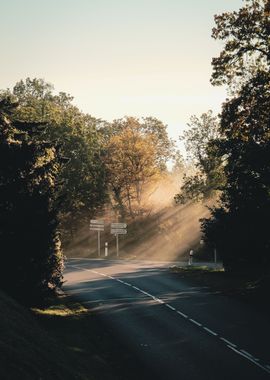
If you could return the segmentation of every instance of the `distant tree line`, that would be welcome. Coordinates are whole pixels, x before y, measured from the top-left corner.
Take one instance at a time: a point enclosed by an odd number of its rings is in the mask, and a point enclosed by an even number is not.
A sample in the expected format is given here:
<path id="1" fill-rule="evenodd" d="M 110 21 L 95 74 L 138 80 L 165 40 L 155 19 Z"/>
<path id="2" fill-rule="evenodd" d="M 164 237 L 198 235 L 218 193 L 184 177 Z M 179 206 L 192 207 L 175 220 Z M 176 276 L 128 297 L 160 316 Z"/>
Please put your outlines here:
<path id="1" fill-rule="evenodd" d="M 9 270 L 14 272 L 16 279 L 13 284 L 14 293 L 26 291 L 40 294 L 61 285 L 63 264 L 61 241 L 65 243 L 71 240 L 82 226 L 88 225 L 90 219 L 103 210 L 104 206 L 109 204 L 116 214 L 115 218 L 121 220 L 131 219 L 145 212 L 141 195 L 148 184 L 159 179 L 167 170 L 166 162 L 171 159 L 179 166 L 182 156 L 176 151 L 174 143 L 168 136 L 166 126 L 156 118 L 149 117 L 140 119 L 131 117 L 116 120 L 110 123 L 84 113 L 74 106 L 72 96 L 63 92 L 55 93 L 53 86 L 42 79 L 28 79 L 17 82 L 13 88 L 0 91 L 1 138 L 0 153 L 1 157 L 0 180 L 1 201 L 0 206 L 0 242 L 4 258 L 3 267 L 3 275 L 0 280 L 2 287 L 10 288 Z"/>

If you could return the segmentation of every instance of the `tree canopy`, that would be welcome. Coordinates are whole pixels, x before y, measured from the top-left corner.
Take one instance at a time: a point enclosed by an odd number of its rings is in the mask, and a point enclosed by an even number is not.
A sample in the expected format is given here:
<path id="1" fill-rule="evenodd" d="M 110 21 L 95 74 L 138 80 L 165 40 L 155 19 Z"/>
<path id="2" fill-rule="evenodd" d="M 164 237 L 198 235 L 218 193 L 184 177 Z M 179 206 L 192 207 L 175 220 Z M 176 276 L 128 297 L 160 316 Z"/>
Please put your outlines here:
<path id="1" fill-rule="evenodd" d="M 213 60 L 214 71 L 213 79 L 216 84 L 227 82 L 232 92 L 232 96 L 223 104 L 219 131 L 221 136 L 216 141 L 219 156 L 225 160 L 224 170 L 226 179 L 219 205 L 212 209 L 212 217 L 203 221 L 202 227 L 206 240 L 217 247 L 227 267 L 233 269 L 238 268 L 269 270 L 270 259 L 269 254 L 270 241 L 267 229 L 270 206 L 270 119 L 269 115 L 270 103 L 270 69 L 269 52 L 270 24 L 269 1 L 248 1 L 246 5 L 237 12 L 227 13 L 216 17 L 217 27 L 214 31 L 214 36 L 226 42 L 219 58 Z M 239 69 L 243 63 L 243 71 Z"/>
<path id="2" fill-rule="evenodd" d="M 0 242 L 2 251 L 0 277 L 1 288 L 18 297 L 23 294 L 23 298 L 39 296 L 61 285 L 62 279 L 63 260 L 58 227 L 58 215 L 57 204 L 59 200 L 57 194 L 58 184 L 57 179 L 60 167 L 64 161 L 61 157 L 59 148 L 44 140 L 41 136 L 44 125 L 37 123 L 30 123 L 14 119 L 14 113 L 17 106 L 8 99 L 0 101 Z"/>

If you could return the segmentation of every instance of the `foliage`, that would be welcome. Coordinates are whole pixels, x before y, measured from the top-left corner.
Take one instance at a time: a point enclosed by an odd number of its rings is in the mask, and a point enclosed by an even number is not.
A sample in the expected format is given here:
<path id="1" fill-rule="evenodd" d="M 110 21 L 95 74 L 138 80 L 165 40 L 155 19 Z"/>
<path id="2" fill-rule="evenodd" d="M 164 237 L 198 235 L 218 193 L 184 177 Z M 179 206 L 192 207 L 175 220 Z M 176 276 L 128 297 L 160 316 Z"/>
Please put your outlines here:
<path id="1" fill-rule="evenodd" d="M 269 115 L 270 103 L 270 94 L 269 53 L 265 54 L 264 50 L 269 48 L 269 44 L 264 46 L 263 41 L 269 41 L 269 11 L 267 14 L 268 1 L 249 1 L 247 6 L 232 14 L 224 14 L 221 18 L 217 17 L 219 32 L 215 32 L 218 38 L 235 41 L 235 46 L 242 44 L 242 50 L 232 60 L 232 45 L 227 42 L 220 56 L 228 58 L 224 60 L 214 60 L 214 77 L 217 84 L 226 81 L 234 91 L 234 96 L 223 105 L 220 128 L 221 137 L 216 143 L 220 156 L 226 159 L 225 168 L 226 183 L 223 188 L 220 204 L 212 210 L 212 217 L 203 221 L 202 226 L 206 241 L 216 246 L 223 259 L 227 269 L 235 270 L 241 268 L 245 270 L 269 270 L 269 256 L 270 240 L 268 230 L 268 221 L 270 209 L 270 119 Z M 247 60 L 245 70 L 240 75 L 237 70 L 241 56 L 244 52 L 248 52 L 248 57 L 258 63 L 257 67 L 252 67 Z M 235 78 L 238 82 L 238 88 L 236 93 L 232 83 Z"/>
<path id="2" fill-rule="evenodd" d="M 213 195 L 216 189 L 220 187 L 224 180 L 222 159 L 218 154 L 215 142 L 219 135 L 219 125 L 217 117 L 213 116 L 212 110 L 205 113 L 203 113 L 200 117 L 192 116 L 188 125 L 189 129 L 185 130 L 180 139 L 184 140 L 189 162 L 195 167 L 195 172 L 190 175 L 184 174 L 183 183 L 180 190 L 180 193 L 175 196 L 176 203 L 185 203 L 189 200 L 197 201 L 208 198 Z"/>
<path id="3" fill-rule="evenodd" d="M 58 148 L 40 138 L 44 125 L 37 123 L 30 123 L 14 120 L 14 112 L 16 105 L 7 98 L 0 101 L 0 241 L 2 253 L 0 284 L 1 288 L 17 296 L 21 294 L 30 296 L 39 295 L 60 285 L 62 280 L 63 259 L 58 229 L 57 194 L 57 177 L 62 160 Z"/>
<path id="4" fill-rule="evenodd" d="M 250 80 L 256 72 L 261 71 L 268 72 L 269 68 L 270 52 L 269 38 L 270 28 L 270 4 L 269 0 L 247 0 L 245 5 L 237 12 L 230 12 L 215 16 L 216 27 L 213 29 L 212 38 L 219 40 L 224 41 L 225 45 L 219 56 L 212 61 L 213 66 L 212 83 L 218 85 L 226 83 L 230 85 L 230 90 L 234 91 Z"/>
<path id="5" fill-rule="evenodd" d="M 96 210 L 103 205 L 106 199 L 105 170 L 104 166 L 100 157 L 102 149 L 101 144 L 101 136 L 97 130 L 105 123 L 101 120 L 98 120 L 78 110 L 72 103 L 73 98 L 68 94 L 61 92 L 55 95 L 53 91 L 53 86 L 41 79 L 32 79 L 28 78 L 24 81 L 21 81 L 16 84 L 12 91 L 7 90 L 2 92 L 2 97 L 8 95 L 19 101 L 20 106 L 15 112 L 15 117 L 26 122 L 42 122 L 46 123 L 46 129 L 43 130 L 42 136 L 47 140 L 55 144 L 61 144 L 62 154 L 69 159 L 68 163 L 62 167 L 60 171 L 59 180 L 63 183 L 62 192 L 64 196 L 61 206 L 61 224 L 63 229 L 68 231 L 68 235 L 72 234 L 75 225 L 86 222 Z"/>
<path id="6" fill-rule="evenodd" d="M 172 153 L 174 146 L 167 136 L 166 127 L 159 120 L 152 118 L 145 118 L 140 122 L 137 118 L 127 117 L 124 119 L 116 120 L 104 130 L 105 149 L 106 153 L 104 157 L 104 161 L 107 169 L 108 179 L 117 207 L 123 219 L 127 214 L 133 217 L 137 214 L 142 212 L 142 193 L 145 185 L 158 176 L 161 172 L 165 170 L 165 163 Z"/>

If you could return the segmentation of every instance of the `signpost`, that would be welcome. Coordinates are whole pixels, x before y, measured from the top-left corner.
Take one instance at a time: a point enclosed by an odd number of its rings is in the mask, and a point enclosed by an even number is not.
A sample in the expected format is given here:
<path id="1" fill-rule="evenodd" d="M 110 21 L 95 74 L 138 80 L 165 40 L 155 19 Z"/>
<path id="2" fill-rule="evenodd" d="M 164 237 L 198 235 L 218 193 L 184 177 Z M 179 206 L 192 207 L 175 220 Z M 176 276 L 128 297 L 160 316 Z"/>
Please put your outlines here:
<path id="1" fill-rule="evenodd" d="M 119 244 L 118 235 L 127 234 L 127 229 L 126 231 L 127 224 L 125 223 L 111 223 L 111 234 L 114 234 L 116 238 L 116 246 L 117 258 L 119 255 Z"/>
<path id="2" fill-rule="evenodd" d="M 91 219 L 90 222 L 90 230 L 93 231 L 97 231 L 98 235 L 98 256 L 100 256 L 100 232 L 103 231 L 104 231 L 104 221 L 102 220 L 95 220 Z"/>

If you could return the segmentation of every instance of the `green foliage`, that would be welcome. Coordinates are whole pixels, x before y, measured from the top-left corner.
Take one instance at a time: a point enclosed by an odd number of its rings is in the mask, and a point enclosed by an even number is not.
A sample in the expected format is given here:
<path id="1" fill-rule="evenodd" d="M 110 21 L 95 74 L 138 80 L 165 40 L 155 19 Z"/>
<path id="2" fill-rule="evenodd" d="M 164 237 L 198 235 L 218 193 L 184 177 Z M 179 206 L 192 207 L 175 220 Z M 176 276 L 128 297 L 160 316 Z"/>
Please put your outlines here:
<path id="1" fill-rule="evenodd" d="M 24 81 L 21 81 L 16 84 L 12 91 L 7 90 L 2 92 L 2 97 L 8 95 L 19 101 L 20 106 L 15 112 L 15 117 L 26 122 L 45 122 L 47 127 L 43 130 L 42 137 L 54 144 L 60 144 L 61 148 L 62 154 L 70 160 L 60 169 L 59 180 L 62 184 L 61 221 L 62 230 L 66 232 L 65 236 L 71 236 L 75 227 L 85 223 L 98 208 L 102 206 L 107 198 L 106 192 L 105 173 L 105 168 L 101 160 L 102 148 L 102 140 L 103 136 L 97 130 L 104 126 L 104 121 L 96 119 L 87 114 L 82 113 L 79 109 L 72 104 L 73 97 L 65 93 L 54 94 L 53 86 L 41 79 L 32 79 L 28 78 Z"/>
<path id="2" fill-rule="evenodd" d="M 58 229 L 57 204 L 57 177 L 61 163 L 59 149 L 41 138 L 43 124 L 21 122 L 14 119 L 14 113 L 16 105 L 7 98 L 0 101 L 0 242 L 2 254 L 1 260 L 0 287 L 17 296 L 21 294 L 31 296 L 38 296 L 47 291 L 61 285 L 62 277 L 63 261 Z"/>
<path id="3" fill-rule="evenodd" d="M 252 78 L 256 72 L 261 71 L 268 72 L 269 68 L 270 52 L 269 38 L 270 26 L 270 5 L 269 0 L 246 0 L 246 4 L 237 12 L 230 12 L 215 16 L 216 27 L 214 27 L 212 35 L 214 39 L 224 41 L 225 45 L 219 56 L 212 61 L 213 66 L 212 83 L 218 85 L 226 83 L 230 85 L 230 90 L 233 91 L 236 89 L 241 88 L 242 84 Z"/>
<path id="4" fill-rule="evenodd" d="M 196 116 L 192 116 L 188 125 L 189 129 L 185 130 L 181 139 L 185 141 L 185 145 L 188 156 L 188 160 L 195 169 L 195 172 L 190 175 L 184 174 L 183 181 L 179 194 L 176 194 L 175 199 L 176 203 L 185 203 L 190 200 L 195 201 L 206 199 L 212 196 L 215 192 L 222 184 L 224 182 L 223 167 L 222 159 L 218 153 L 215 143 L 220 134 L 219 129 L 219 125 L 217 117 L 214 117 L 212 111 L 208 111 L 207 113 L 203 113 L 199 118 Z"/>
<path id="5" fill-rule="evenodd" d="M 219 205 L 212 209 L 212 216 L 202 222 L 202 228 L 207 242 L 216 246 L 223 259 L 227 269 L 235 270 L 241 268 L 247 270 L 258 270 L 269 271 L 270 259 L 269 255 L 270 241 L 268 229 L 268 222 L 270 210 L 270 120 L 269 111 L 270 107 L 269 42 L 270 33 L 269 22 L 269 1 L 249 1 L 247 6 L 232 14 L 226 14 L 215 17 L 218 21 L 218 28 L 215 32 L 216 38 L 234 41 L 238 53 L 232 49 L 232 43 L 226 43 L 220 57 L 227 58 L 214 60 L 214 72 L 213 77 L 217 84 L 227 81 L 235 95 L 223 105 L 220 128 L 220 138 L 215 142 L 220 156 L 226 160 L 224 168 L 226 179 Z M 245 62 L 244 70 L 240 73 L 241 60 L 247 53 L 248 58 Z M 236 92 L 233 84 L 236 79 L 238 83 Z M 249 65 L 252 59 L 256 66 Z"/>

